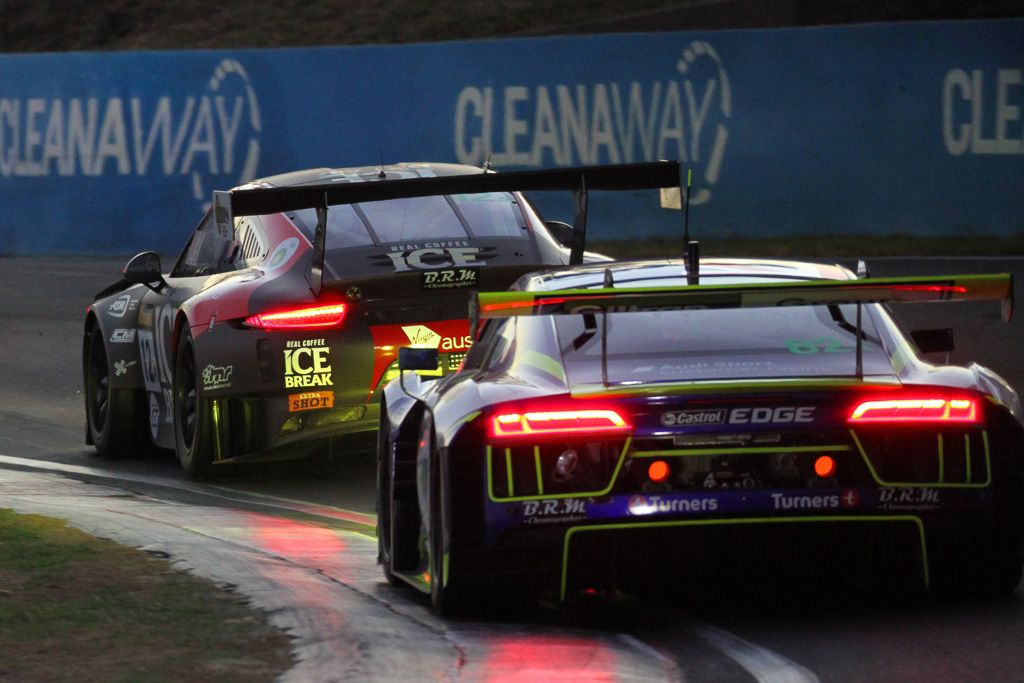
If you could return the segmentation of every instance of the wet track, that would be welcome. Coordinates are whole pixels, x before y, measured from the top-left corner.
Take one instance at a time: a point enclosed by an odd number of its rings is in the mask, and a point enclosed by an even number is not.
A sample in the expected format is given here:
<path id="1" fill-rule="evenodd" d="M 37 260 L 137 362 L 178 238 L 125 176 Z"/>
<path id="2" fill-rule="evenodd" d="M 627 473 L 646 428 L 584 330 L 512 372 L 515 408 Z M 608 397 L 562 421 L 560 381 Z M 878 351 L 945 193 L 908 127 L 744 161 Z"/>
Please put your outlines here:
<path id="1" fill-rule="evenodd" d="M 576 681 L 719 680 L 801 681 L 806 680 L 1020 680 L 1024 675 L 1024 588 L 1008 601 L 900 603 L 867 595 L 785 584 L 767 592 L 744 586 L 719 587 L 713 596 L 692 590 L 680 600 L 590 604 L 568 613 L 549 608 L 457 621 L 437 620 L 416 593 L 387 586 L 374 563 L 372 455 L 354 452 L 330 462 L 283 463 L 243 469 L 209 484 L 188 483 L 169 452 L 113 463 L 96 459 L 84 444 L 80 362 L 82 317 L 92 295 L 115 278 L 121 261 L 0 258 L 0 506 L 68 518 L 89 531 L 164 555 L 200 574 L 236 587 L 294 634 L 298 664 L 290 680 L 572 680 Z M 958 343 L 953 362 L 972 358 L 996 370 L 1016 386 L 1024 388 L 1024 323 L 1001 324 L 994 303 L 904 306 L 900 311 L 911 328 L 953 326 Z M 873 275 L 1014 271 L 1019 283 L 1024 275 L 1024 259 L 881 259 L 871 262 Z"/>

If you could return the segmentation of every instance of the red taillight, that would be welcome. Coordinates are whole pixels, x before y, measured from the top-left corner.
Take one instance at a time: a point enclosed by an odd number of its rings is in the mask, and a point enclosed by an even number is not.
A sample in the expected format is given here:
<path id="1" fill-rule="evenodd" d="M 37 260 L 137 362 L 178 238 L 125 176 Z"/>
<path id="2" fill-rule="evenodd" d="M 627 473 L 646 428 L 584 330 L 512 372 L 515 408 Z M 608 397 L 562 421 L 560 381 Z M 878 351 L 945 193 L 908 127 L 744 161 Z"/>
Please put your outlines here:
<path id="1" fill-rule="evenodd" d="M 500 413 L 492 417 L 490 424 L 492 438 L 502 438 L 528 436 L 540 437 L 573 434 L 599 435 L 629 431 L 632 427 L 618 412 L 608 409 L 575 409 L 566 410 L 514 412 Z"/>
<path id="2" fill-rule="evenodd" d="M 907 399 L 873 400 L 862 402 L 854 408 L 849 418 L 849 422 L 863 423 L 868 422 L 977 422 L 979 418 L 978 402 L 972 398 L 909 398 Z"/>
<path id="3" fill-rule="evenodd" d="M 263 313 L 251 316 L 244 321 L 245 326 L 267 329 L 317 329 L 337 327 L 341 325 L 345 315 L 346 307 L 343 303 L 320 306 L 299 308 L 268 313 Z"/>

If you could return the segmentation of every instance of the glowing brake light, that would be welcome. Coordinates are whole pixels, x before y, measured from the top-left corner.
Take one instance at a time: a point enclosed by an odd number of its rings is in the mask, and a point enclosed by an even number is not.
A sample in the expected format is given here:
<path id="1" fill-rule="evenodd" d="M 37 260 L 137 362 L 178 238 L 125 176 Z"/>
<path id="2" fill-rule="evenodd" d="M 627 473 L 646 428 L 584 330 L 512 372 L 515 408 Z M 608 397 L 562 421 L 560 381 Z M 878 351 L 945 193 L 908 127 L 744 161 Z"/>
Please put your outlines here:
<path id="1" fill-rule="evenodd" d="M 850 422 L 977 422 L 979 414 L 977 400 L 970 398 L 945 399 L 941 398 L 917 398 L 913 399 L 879 400 L 865 401 L 856 406 L 849 418 Z"/>
<path id="2" fill-rule="evenodd" d="M 528 436 L 535 436 L 539 437 L 572 434 L 598 435 L 612 433 L 626 432 L 633 429 L 617 411 L 604 409 L 585 409 L 581 410 L 543 411 L 516 413 L 502 413 L 494 416 L 491 421 L 491 434 L 493 438 Z"/>
<path id="3" fill-rule="evenodd" d="M 245 326 L 267 329 L 317 329 L 337 327 L 341 325 L 346 312 L 346 304 L 333 304 L 331 305 L 299 308 L 268 313 L 262 313 L 251 316 L 244 321 Z"/>

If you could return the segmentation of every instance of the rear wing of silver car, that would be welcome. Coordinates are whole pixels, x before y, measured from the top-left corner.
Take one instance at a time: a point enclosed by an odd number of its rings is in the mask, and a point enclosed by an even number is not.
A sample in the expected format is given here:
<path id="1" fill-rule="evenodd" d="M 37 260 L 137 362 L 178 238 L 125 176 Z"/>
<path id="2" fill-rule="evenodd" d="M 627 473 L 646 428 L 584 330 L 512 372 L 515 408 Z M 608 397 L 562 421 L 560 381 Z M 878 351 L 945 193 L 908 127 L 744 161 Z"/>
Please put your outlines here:
<path id="1" fill-rule="evenodd" d="M 1002 319 L 1009 322 L 1013 311 L 1013 283 L 1011 274 L 983 274 L 934 277 L 909 277 L 864 279 L 844 281 L 823 280 L 756 284 L 704 285 L 640 288 L 613 287 L 522 292 L 524 291 L 479 292 L 470 299 L 470 319 L 474 337 L 480 319 L 528 315 L 598 314 L 620 312 L 641 312 L 831 304 L 856 304 L 856 375 L 862 377 L 862 360 L 861 305 L 877 303 L 993 300 L 1000 300 Z"/>
<path id="2" fill-rule="evenodd" d="M 321 289 L 326 239 L 327 212 L 330 206 L 404 198 L 497 192 L 566 191 L 574 193 L 575 205 L 570 264 L 581 264 L 586 240 L 587 196 L 588 190 L 625 190 L 680 188 L 680 164 L 676 161 L 659 161 L 630 164 L 591 166 L 496 173 L 486 171 L 476 174 L 327 183 L 286 187 L 258 187 L 214 192 L 213 203 L 214 218 L 222 234 L 231 234 L 234 218 L 315 208 L 317 215 L 312 263 L 307 278 L 314 293 L 318 295 Z"/>

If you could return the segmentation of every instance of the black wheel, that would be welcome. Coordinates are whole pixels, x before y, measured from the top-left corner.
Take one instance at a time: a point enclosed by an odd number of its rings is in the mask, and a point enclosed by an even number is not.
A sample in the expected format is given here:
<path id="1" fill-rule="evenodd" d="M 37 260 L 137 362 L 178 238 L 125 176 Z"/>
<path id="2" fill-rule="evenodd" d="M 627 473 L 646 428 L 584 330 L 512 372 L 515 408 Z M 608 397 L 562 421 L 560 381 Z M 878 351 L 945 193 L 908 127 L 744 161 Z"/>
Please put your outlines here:
<path id="1" fill-rule="evenodd" d="M 85 354 L 85 395 L 87 423 L 90 438 L 99 457 L 119 458 L 135 454 L 143 445 L 143 437 L 138 428 L 137 391 L 130 389 L 115 390 L 110 388 L 111 370 L 103 333 L 98 324 L 93 326 L 88 338 Z"/>
<path id="2" fill-rule="evenodd" d="M 392 483 L 393 461 L 392 447 L 388 434 L 388 423 L 386 409 L 382 402 L 377 444 L 377 523 L 378 561 L 388 582 L 396 586 L 404 584 L 394 573 L 392 547 L 394 538 L 392 509 L 394 498 L 394 493 Z"/>
<path id="3" fill-rule="evenodd" d="M 1022 576 L 1022 562 L 1020 558 L 1003 555 L 996 555 L 988 560 L 978 571 L 979 583 L 977 593 L 984 597 L 999 598 L 1014 594 L 1021 582 Z"/>
<path id="4" fill-rule="evenodd" d="M 173 382 L 173 411 L 176 452 L 183 469 L 192 477 L 199 478 L 208 473 L 213 461 L 213 436 L 210 424 L 209 400 L 200 398 L 198 391 L 194 349 L 192 337 L 189 328 L 185 325 L 179 337 L 175 358 L 175 368 Z"/>
<path id="5" fill-rule="evenodd" d="M 936 577 L 934 587 L 939 594 L 960 597 L 997 598 L 1012 595 L 1020 585 L 1024 563 L 1020 553 L 1021 542 L 1017 534 L 1007 534 L 998 523 L 973 530 L 970 534 L 948 535 L 936 543 L 939 547 L 933 573 Z"/>
<path id="6" fill-rule="evenodd" d="M 427 425 L 420 440 L 429 439 L 428 443 L 431 444 L 428 537 L 431 602 L 435 613 L 441 616 L 450 616 L 464 613 L 468 605 L 466 590 L 450 571 L 450 555 L 446 563 L 445 540 L 445 519 L 447 488 L 444 484 L 444 476 L 440 461 L 440 455 L 434 451 L 434 435 L 429 420 L 425 420 Z"/>

